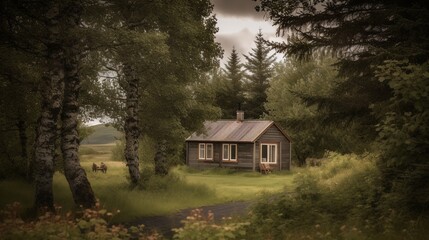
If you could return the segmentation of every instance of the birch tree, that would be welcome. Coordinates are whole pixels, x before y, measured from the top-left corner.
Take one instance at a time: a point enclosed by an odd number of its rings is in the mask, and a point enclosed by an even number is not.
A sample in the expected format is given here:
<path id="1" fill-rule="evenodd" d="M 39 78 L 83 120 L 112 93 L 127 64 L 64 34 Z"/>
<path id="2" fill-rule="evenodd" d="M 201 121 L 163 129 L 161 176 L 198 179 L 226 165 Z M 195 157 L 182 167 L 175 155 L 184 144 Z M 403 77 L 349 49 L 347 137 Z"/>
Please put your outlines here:
<path id="1" fill-rule="evenodd" d="M 84 6 L 82 1 L 71 1 L 66 9 L 69 17 L 67 24 L 67 29 L 64 55 L 64 82 L 65 82 L 63 103 L 61 115 L 61 148 L 64 165 L 64 172 L 70 188 L 74 201 L 77 206 L 82 205 L 87 208 L 95 206 L 96 200 L 92 189 L 86 175 L 85 170 L 81 167 L 78 150 L 80 142 L 79 138 L 79 116 L 80 112 L 79 105 L 79 93 L 81 89 L 81 77 L 80 72 L 82 59 L 85 51 L 79 32 L 82 14 Z"/>

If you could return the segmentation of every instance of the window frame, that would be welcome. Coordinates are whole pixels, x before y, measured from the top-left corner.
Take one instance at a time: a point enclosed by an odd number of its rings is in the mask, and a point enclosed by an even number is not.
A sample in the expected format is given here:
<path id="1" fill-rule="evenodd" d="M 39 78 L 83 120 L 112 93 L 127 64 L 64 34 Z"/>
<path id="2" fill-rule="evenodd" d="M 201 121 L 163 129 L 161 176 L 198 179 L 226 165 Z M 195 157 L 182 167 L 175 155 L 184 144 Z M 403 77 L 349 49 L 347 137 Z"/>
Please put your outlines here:
<path id="1" fill-rule="evenodd" d="M 234 161 L 235 162 L 237 161 L 238 153 L 238 145 L 236 144 L 230 144 L 229 149 L 229 155 L 230 161 Z M 235 155 L 233 159 L 232 157 L 232 146 L 236 147 L 235 148 Z"/>
<path id="2" fill-rule="evenodd" d="M 201 160 L 205 160 L 206 152 L 205 143 L 199 143 L 198 146 L 198 159 Z M 203 155 L 201 154 L 202 152 L 203 150 Z"/>
<path id="3" fill-rule="evenodd" d="M 199 143 L 198 146 L 198 160 L 208 160 L 212 161 L 213 160 L 214 152 L 214 148 L 213 143 Z M 211 153 L 209 157 L 208 155 L 208 146 L 212 147 L 211 148 Z M 203 156 L 202 154 L 203 152 Z"/>
<path id="4" fill-rule="evenodd" d="M 229 162 L 237 162 L 238 160 L 238 144 L 222 144 L 222 161 Z M 231 152 L 232 146 L 236 147 L 235 148 L 235 153 L 233 157 L 232 155 L 232 150 Z M 227 158 L 225 158 L 225 154 L 227 154 Z"/>
<path id="5" fill-rule="evenodd" d="M 229 151 L 230 144 L 222 144 L 222 161 L 229 161 L 229 153 L 230 149 Z M 227 158 L 225 158 L 225 153 L 227 153 Z M 225 147 L 227 147 L 227 149 L 225 152 Z"/>
<path id="6" fill-rule="evenodd" d="M 261 143 L 260 150 L 260 163 L 269 164 L 277 164 L 278 158 L 278 144 L 276 143 Z M 266 161 L 263 161 L 263 155 L 262 157 L 263 152 L 262 150 L 265 145 L 267 148 L 267 156 Z M 269 157 L 272 153 L 272 148 L 274 145 L 274 161 L 269 161 L 270 159 L 270 157 Z"/>
<path id="7" fill-rule="evenodd" d="M 205 152 L 206 156 L 205 154 L 205 159 L 208 160 L 213 160 L 214 151 L 214 147 L 212 143 L 206 143 L 205 146 L 206 147 Z M 211 156 L 208 156 L 208 146 L 211 146 Z"/>

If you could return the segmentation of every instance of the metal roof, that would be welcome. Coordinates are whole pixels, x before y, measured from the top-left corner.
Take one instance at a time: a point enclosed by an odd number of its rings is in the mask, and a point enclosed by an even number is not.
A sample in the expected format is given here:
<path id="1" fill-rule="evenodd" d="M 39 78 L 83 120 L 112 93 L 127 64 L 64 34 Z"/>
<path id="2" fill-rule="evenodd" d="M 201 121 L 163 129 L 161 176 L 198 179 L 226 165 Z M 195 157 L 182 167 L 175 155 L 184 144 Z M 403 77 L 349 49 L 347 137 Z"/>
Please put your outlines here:
<path id="1" fill-rule="evenodd" d="M 194 133 L 185 140 L 188 141 L 199 141 L 222 142 L 253 142 L 257 140 L 261 134 L 262 134 L 275 122 L 267 120 L 246 120 L 241 122 L 234 120 L 220 120 L 216 121 L 205 121 L 204 126 L 205 132 L 204 130 L 202 134 Z"/>

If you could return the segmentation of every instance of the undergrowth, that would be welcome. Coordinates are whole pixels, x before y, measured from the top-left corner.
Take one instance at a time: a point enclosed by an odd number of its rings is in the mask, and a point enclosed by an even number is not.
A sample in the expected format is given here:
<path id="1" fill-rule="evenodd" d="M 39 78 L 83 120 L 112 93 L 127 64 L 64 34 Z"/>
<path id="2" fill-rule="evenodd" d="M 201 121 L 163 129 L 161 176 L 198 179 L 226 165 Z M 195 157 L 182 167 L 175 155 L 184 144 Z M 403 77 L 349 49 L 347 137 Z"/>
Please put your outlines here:
<path id="1" fill-rule="evenodd" d="M 184 225 L 182 228 L 176 228 L 172 230 L 176 233 L 174 235 L 174 239 L 185 240 L 216 240 L 243 239 L 246 234 L 245 227 L 250 224 L 247 222 L 242 222 L 234 221 L 230 218 L 224 218 L 221 223 L 216 223 L 214 220 L 214 214 L 210 211 L 206 213 L 203 212 L 202 209 L 194 209 L 191 213 L 186 219 L 182 221 Z"/>
<path id="2" fill-rule="evenodd" d="M 17 202 L 14 203 L 7 205 L 5 209 L 1 211 L 0 233 L 1 239 L 9 240 L 20 239 L 76 239 L 97 239 L 101 240 L 108 239 L 144 239 L 151 240 L 162 239 L 162 236 L 156 232 L 146 232 L 144 226 L 145 225 L 127 227 L 120 225 L 108 225 L 114 214 L 102 208 L 98 202 L 93 209 L 83 209 L 75 213 L 69 212 L 62 214 L 61 207 L 56 206 L 55 213 L 46 211 L 41 213 L 37 219 L 24 220 L 20 217 L 21 205 Z"/>
<path id="3" fill-rule="evenodd" d="M 334 153 L 327 153 L 327 159 L 321 167 L 311 167 L 296 174 L 295 181 L 295 192 L 282 194 L 275 198 L 271 197 L 261 200 L 252 211 L 251 224 L 247 230 L 246 239 L 422 239 L 426 238 L 428 219 L 410 215 L 399 206 L 394 207 L 385 203 L 382 192 L 380 172 L 376 166 L 377 155 L 358 156 L 353 154 L 345 155 Z"/>

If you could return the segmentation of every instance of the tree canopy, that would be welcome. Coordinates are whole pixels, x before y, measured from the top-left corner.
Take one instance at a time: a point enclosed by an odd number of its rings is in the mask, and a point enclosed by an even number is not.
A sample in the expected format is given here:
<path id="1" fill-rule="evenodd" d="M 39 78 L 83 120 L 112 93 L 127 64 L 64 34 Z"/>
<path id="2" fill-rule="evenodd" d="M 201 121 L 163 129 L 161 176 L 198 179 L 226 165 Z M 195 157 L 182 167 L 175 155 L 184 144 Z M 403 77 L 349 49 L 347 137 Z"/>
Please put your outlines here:
<path id="1" fill-rule="evenodd" d="M 246 78 L 246 108 L 245 106 L 247 116 L 252 119 L 257 119 L 262 118 L 265 111 L 263 104 L 265 103 L 267 98 L 266 91 L 269 86 L 273 71 L 273 64 L 275 60 L 274 54 L 270 54 L 271 48 L 267 46 L 263 38 L 262 30 L 256 36 L 255 42 L 256 46 L 248 55 L 244 55 L 246 62 L 244 65 L 246 70 L 245 76 Z"/>
<path id="2" fill-rule="evenodd" d="M 326 98 L 315 96 L 303 96 L 302 99 L 308 104 L 315 104 L 325 109 L 331 124 L 352 120 L 358 126 L 360 132 L 367 136 L 366 140 L 376 146 L 373 150 L 381 153 L 378 165 L 382 173 L 384 197 L 395 207 L 404 207 L 410 211 L 427 211 L 428 189 L 427 179 L 429 175 L 427 157 L 420 158 L 416 156 L 427 156 L 427 122 L 424 117 L 428 111 L 420 106 L 427 105 L 428 85 L 427 77 L 429 54 L 428 38 L 429 34 L 429 7 L 426 1 L 419 0 L 407 1 L 402 0 L 386 1 L 340 1 L 322 0 L 318 1 L 298 0 L 283 0 L 279 1 L 261 0 L 256 10 L 265 11 L 277 27 L 277 34 L 286 35 L 287 41 L 282 43 L 270 42 L 270 46 L 293 57 L 303 59 L 322 54 L 331 54 L 337 56 L 338 75 L 346 79 L 334 87 L 332 94 Z"/>

